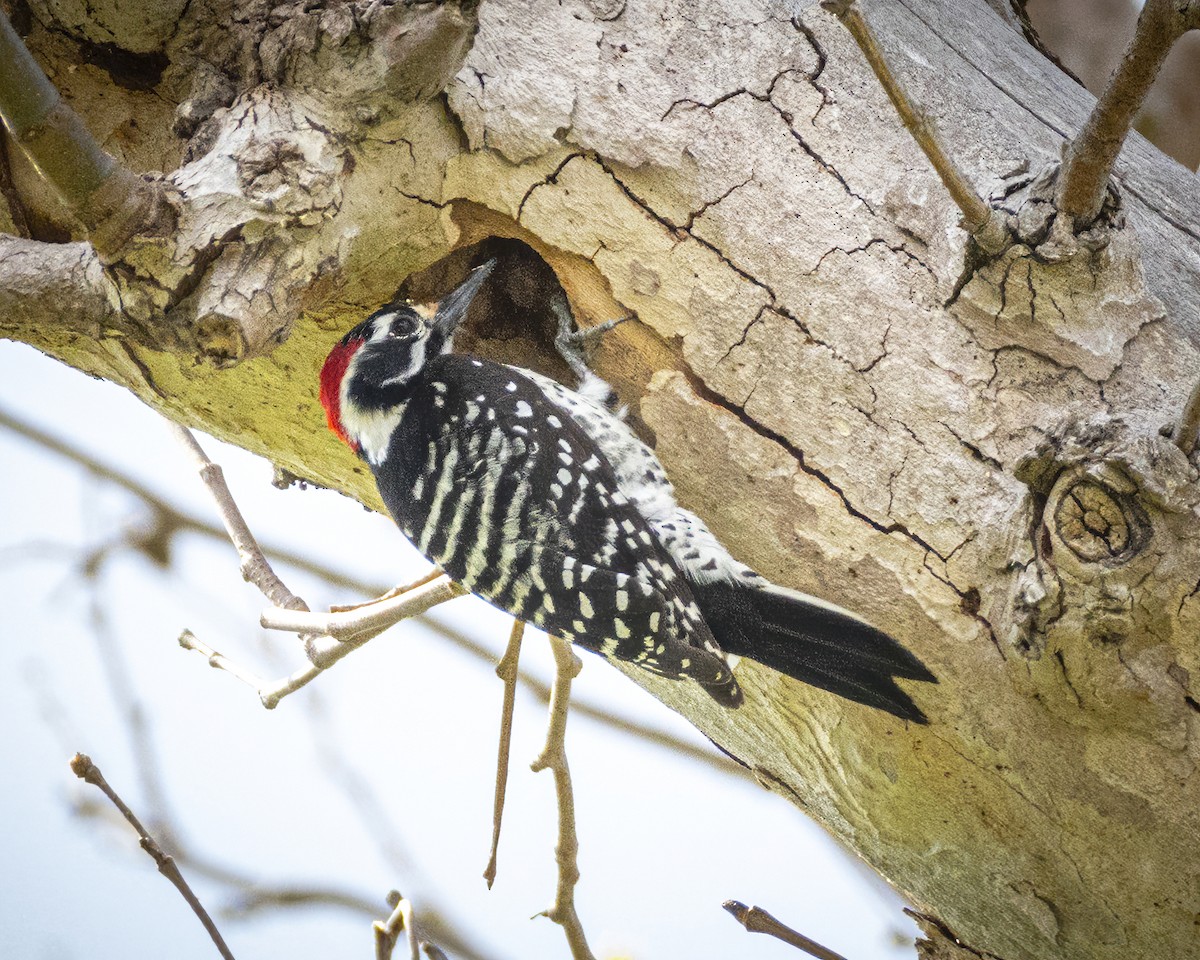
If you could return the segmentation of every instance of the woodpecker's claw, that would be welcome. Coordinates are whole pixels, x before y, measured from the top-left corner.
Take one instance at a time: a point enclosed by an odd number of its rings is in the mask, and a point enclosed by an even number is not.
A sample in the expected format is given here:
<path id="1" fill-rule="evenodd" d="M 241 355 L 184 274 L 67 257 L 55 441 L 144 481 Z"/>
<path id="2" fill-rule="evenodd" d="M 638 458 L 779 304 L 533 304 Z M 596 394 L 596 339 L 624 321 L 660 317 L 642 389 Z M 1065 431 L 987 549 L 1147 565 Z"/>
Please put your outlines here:
<path id="1" fill-rule="evenodd" d="M 622 317 L 608 320 L 589 328 L 579 328 L 565 296 L 561 293 L 553 299 L 551 308 L 558 321 L 558 331 L 555 338 L 555 346 L 560 355 L 581 381 L 591 373 L 585 348 L 590 344 L 628 318 Z"/>
<path id="2" fill-rule="evenodd" d="M 402 584 L 392 588 L 379 596 L 366 601 L 350 604 L 330 605 L 329 612 L 334 614 L 363 609 L 398 596 L 435 579 L 444 572 L 435 565 L 430 572 L 419 578 L 406 584 Z"/>
<path id="3" fill-rule="evenodd" d="M 350 609 L 344 609 L 323 613 L 272 607 L 263 611 L 259 622 L 264 628 L 306 635 L 327 636 L 341 642 L 356 641 L 362 635 L 376 633 L 431 606 L 428 600 L 448 591 L 452 597 L 466 593 L 460 586 L 451 582 L 440 569 L 435 569 L 432 573 L 416 583 L 391 591 L 382 597 Z"/>

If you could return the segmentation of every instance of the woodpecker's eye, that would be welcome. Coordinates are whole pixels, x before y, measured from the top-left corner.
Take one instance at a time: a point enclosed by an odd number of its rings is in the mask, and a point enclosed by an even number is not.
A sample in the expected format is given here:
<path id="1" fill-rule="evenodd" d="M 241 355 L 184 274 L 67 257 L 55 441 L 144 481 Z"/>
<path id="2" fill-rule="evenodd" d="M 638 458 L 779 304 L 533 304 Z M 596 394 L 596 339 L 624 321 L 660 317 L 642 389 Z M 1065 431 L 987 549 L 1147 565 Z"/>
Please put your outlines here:
<path id="1" fill-rule="evenodd" d="M 400 314 L 396 316 L 389 325 L 387 337 L 392 339 L 411 340 L 418 336 L 421 331 L 422 323 L 418 317 Z"/>

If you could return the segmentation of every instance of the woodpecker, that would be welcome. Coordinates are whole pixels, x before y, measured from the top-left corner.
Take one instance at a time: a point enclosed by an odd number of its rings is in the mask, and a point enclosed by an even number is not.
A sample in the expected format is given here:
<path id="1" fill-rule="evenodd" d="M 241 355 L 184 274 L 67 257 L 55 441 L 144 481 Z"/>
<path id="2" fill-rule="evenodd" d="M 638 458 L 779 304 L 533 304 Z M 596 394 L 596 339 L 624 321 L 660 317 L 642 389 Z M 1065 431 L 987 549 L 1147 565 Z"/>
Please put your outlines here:
<path id="1" fill-rule="evenodd" d="M 332 349 L 320 373 L 320 397 L 330 427 L 372 470 L 385 505 L 399 527 L 421 553 L 472 592 L 514 616 L 582 647 L 666 677 L 695 679 L 719 704 L 737 708 L 743 698 L 726 655 L 746 657 L 810 684 L 921 724 L 927 720 L 895 678 L 937 682 L 930 670 L 894 639 L 842 608 L 772 583 L 729 554 L 699 517 L 679 506 L 661 463 L 614 409 L 612 388 L 577 362 L 578 391 L 531 371 L 451 352 L 455 330 L 493 267 L 489 261 L 436 305 L 390 302 L 351 330 Z"/>

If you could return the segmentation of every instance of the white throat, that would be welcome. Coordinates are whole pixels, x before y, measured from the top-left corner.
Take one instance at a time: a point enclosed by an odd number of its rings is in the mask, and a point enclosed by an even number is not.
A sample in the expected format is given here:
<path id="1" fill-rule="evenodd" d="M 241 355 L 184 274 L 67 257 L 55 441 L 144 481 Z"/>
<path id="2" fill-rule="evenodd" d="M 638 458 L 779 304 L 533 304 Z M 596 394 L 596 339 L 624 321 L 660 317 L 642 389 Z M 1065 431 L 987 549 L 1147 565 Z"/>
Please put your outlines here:
<path id="1" fill-rule="evenodd" d="M 349 439 L 356 444 L 371 465 L 378 467 L 386 460 L 391 439 L 399 424 L 408 402 L 402 402 L 393 406 L 374 409 L 364 409 L 353 402 L 349 396 L 349 386 L 354 376 L 359 358 L 359 352 L 350 361 L 339 387 L 339 410 L 342 428 Z M 408 375 L 400 375 L 386 382 L 402 382 Z"/>
<path id="2" fill-rule="evenodd" d="M 341 411 L 342 427 L 349 438 L 356 443 L 371 465 L 378 467 L 386 460 L 389 445 L 404 413 L 407 403 L 375 410 L 365 410 L 350 403 L 343 387 Z"/>

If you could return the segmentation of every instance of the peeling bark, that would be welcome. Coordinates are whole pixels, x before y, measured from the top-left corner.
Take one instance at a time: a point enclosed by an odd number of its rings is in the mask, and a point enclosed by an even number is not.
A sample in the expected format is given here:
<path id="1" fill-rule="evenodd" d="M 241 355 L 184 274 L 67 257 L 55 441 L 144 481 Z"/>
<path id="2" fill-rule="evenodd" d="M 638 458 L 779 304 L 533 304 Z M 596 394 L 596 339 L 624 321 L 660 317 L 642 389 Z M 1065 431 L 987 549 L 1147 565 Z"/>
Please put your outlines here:
<path id="1" fill-rule="evenodd" d="M 322 429 L 314 375 L 331 341 L 399 287 L 440 292 L 479 242 L 510 253 L 521 240 L 549 265 L 586 321 L 636 314 L 605 339 L 595 362 L 632 405 L 681 492 L 737 555 L 776 580 L 856 609 L 914 649 L 942 681 L 915 692 L 932 723 L 917 729 L 742 663 L 746 706 L 728 713 L 689 687 L 630 674 L 854 849 L 936 922 L 926 956 L 1101 959 L 1192 956 L 1200 907 L 1200 797 L 1196 778 L 1200 605 L 1198 470 L 1161 431 L 1178 417 L 1200 368 L 1200 185 L 1137 137 L 1125 145 L 1103 244 L 1076 237 L 1065 254 L 1044 207 L 1061 145 L 1084 121 L 1093 100 L 983 1 L 907 0 L 867 8 L 893 65 L 973 184 L 1013 215 L 1017 243 L 996 260 L 971 264 L 956 212 L 838 23 L 815 7 L 742 2 L 483 4 L 469 51 L 472 9 L 413 4 L 420 28 L 363 26 L 344 4 L 275 13 L 251 3 L 230 29 L 222 2 L 195 0 L 167 34 L 63 1 L 42 5 L 28 43 L 107 148 L 139 171 L 161 163 L 182 212 L 171 243 L 135 241 L 116 269 L 90 258 L 85 244 L 45 245 L 46 276 L 30 273 L 23 240 L 0 243 L 0 331 L 131 388 L 166 414 L 265 455 L 290 472 L 378 505 L 368 473 Z M 547 280 L 527 264 L 465 338 L 481 352 L 554 370 L 534 295 Z M 168 59 L 154 90 L 132 90 L 99 68 L 66 69 L 82 58 L 80 23 L 127 50 Z M 395 66 L 417 60 L 449 69 L 398 75 Z M 31 198 L 38 219 L 78 227 Z M 59 288 L 69 310 L 47 312 L 45 294 Z M 147 336 L 109 336 L 132 320 Z"/>

